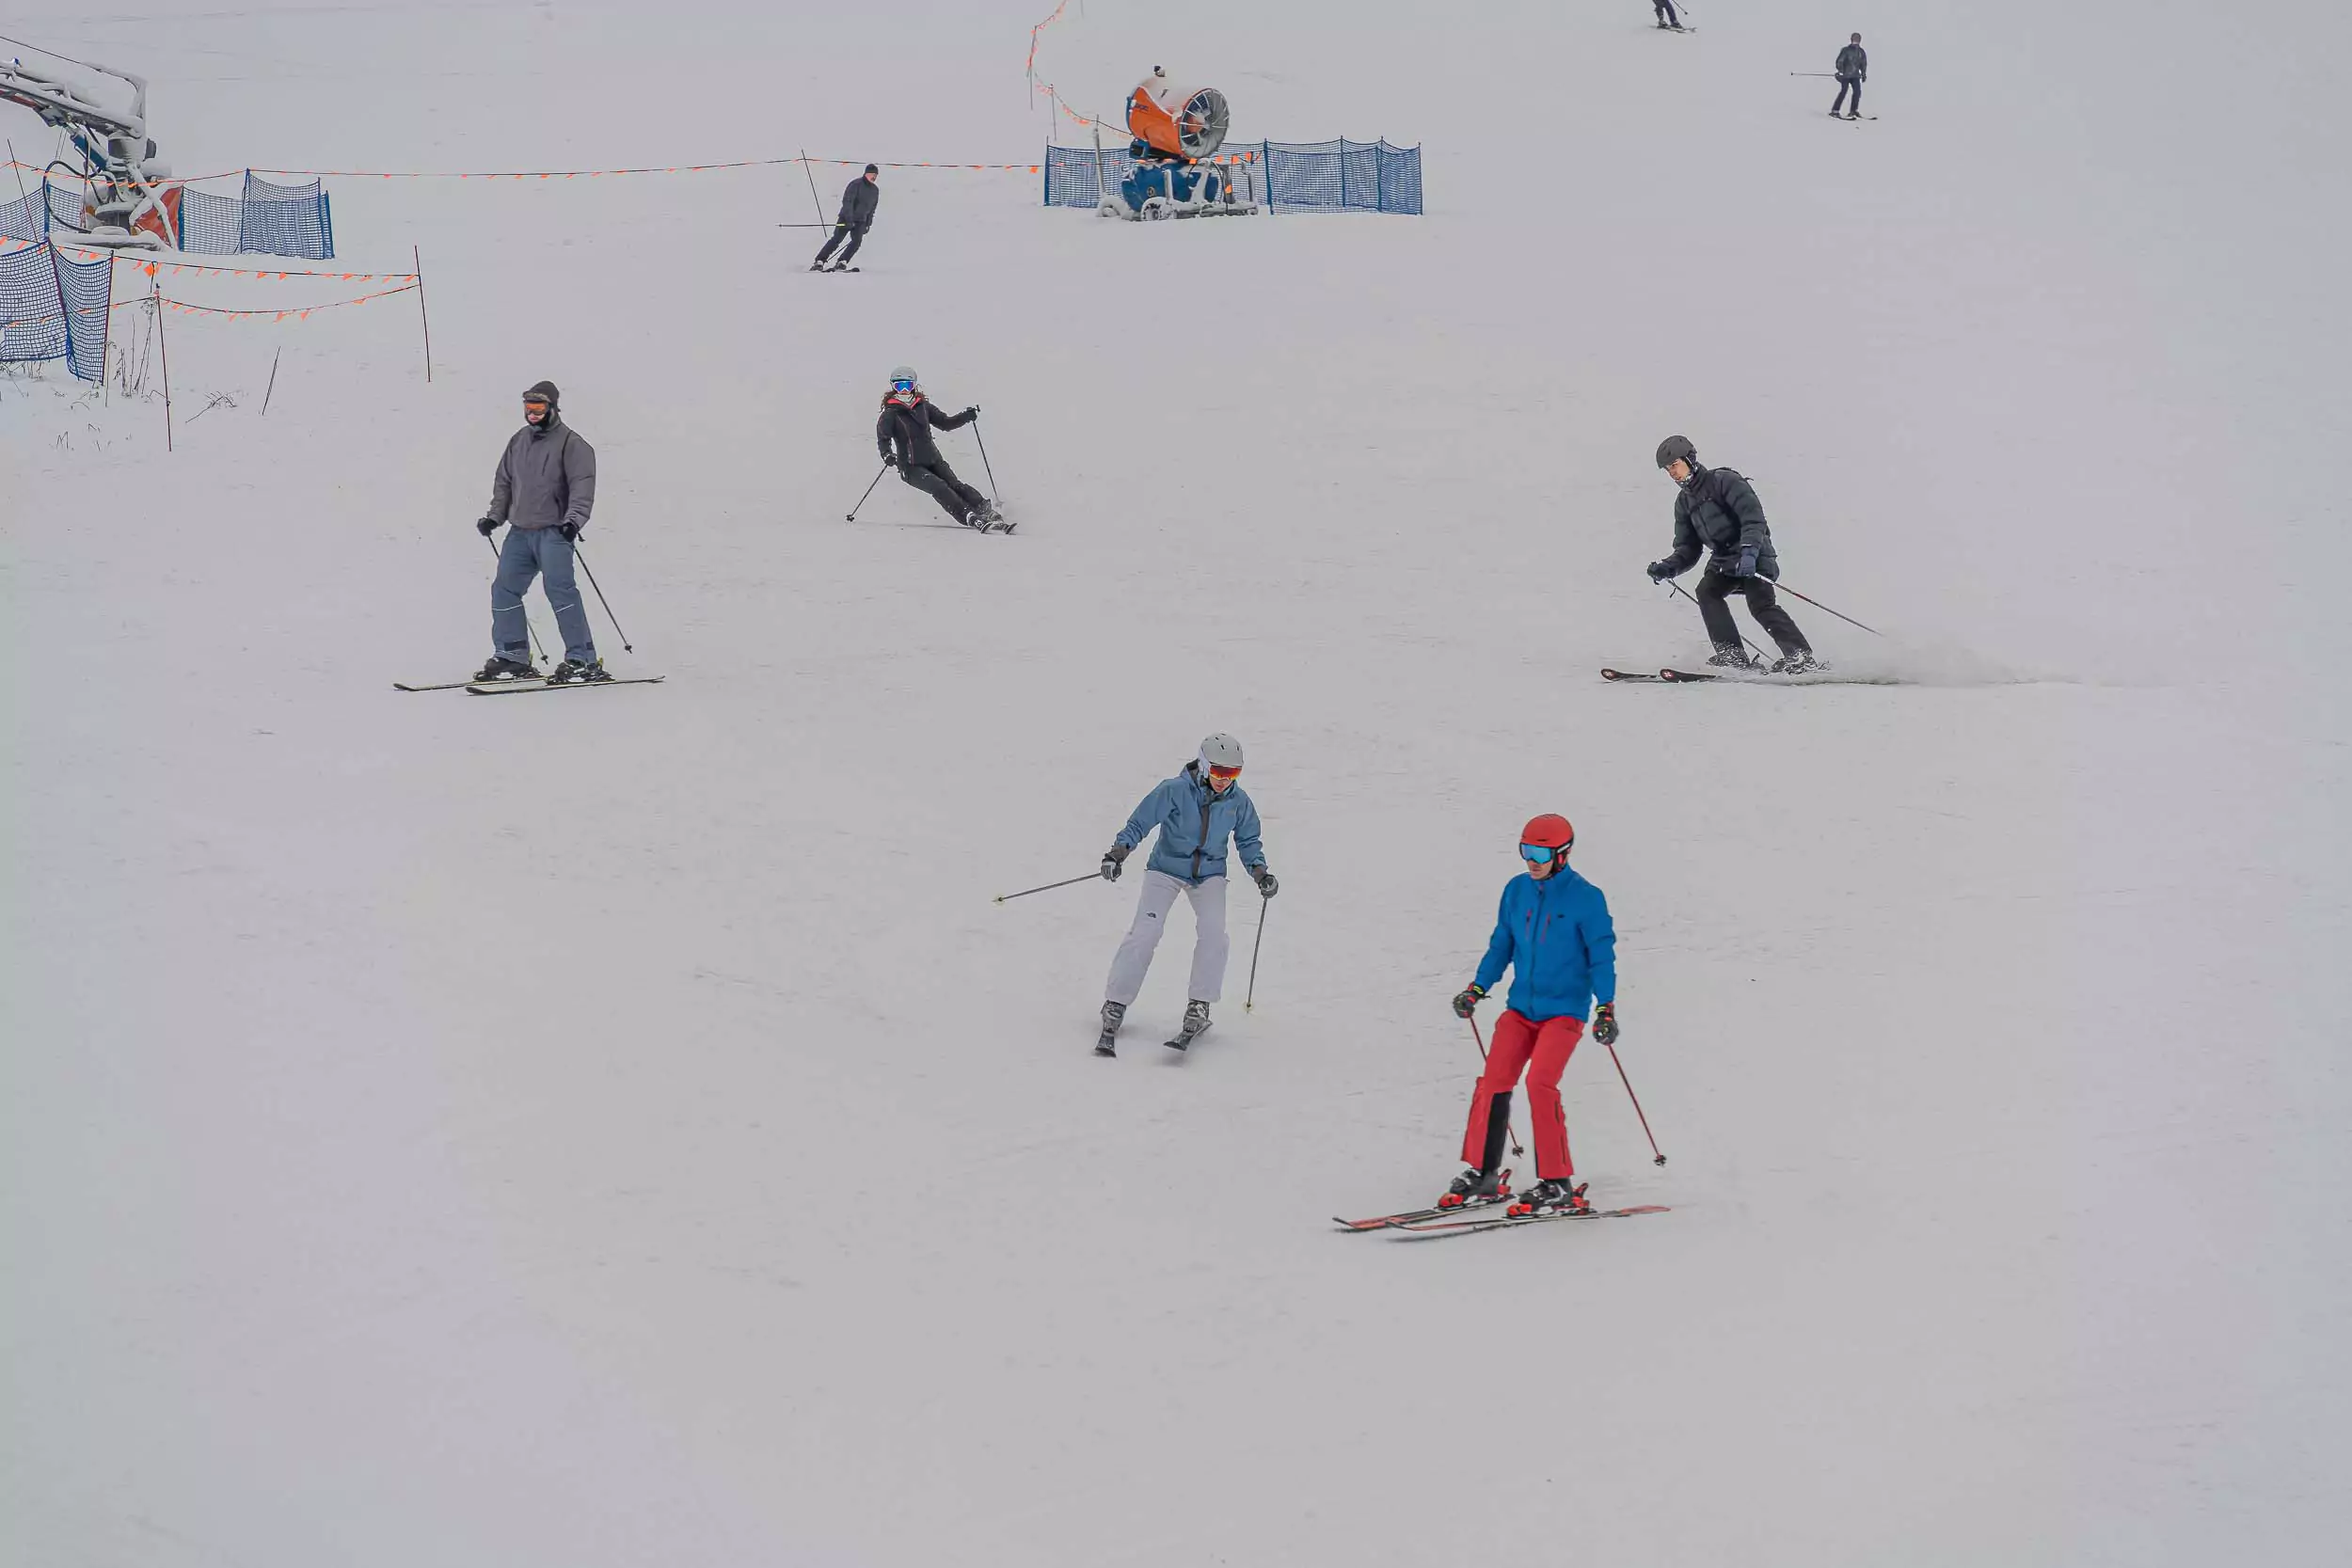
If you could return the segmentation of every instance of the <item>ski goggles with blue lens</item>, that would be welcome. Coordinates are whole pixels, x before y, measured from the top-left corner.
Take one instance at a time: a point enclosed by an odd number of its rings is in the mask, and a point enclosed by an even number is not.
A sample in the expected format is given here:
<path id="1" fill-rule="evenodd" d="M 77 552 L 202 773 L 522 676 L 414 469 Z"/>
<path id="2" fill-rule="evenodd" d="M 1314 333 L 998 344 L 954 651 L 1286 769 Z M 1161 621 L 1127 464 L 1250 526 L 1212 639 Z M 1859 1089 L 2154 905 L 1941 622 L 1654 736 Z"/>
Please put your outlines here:
<path id="1" fill-rule="evenodd" d="M 917 388 L 917 384 L 913 380 L 900 379 L 892 383 L 895 393 L 901 395 L 914 393 Z"/>
<path id="2" fill-rule="evenodd" d="M 1555 856 L 1565 852 L 1561 848 L 1522 843 L 1519 847 L 1524 861 L 1534 863 L 1549 863 Z"/>

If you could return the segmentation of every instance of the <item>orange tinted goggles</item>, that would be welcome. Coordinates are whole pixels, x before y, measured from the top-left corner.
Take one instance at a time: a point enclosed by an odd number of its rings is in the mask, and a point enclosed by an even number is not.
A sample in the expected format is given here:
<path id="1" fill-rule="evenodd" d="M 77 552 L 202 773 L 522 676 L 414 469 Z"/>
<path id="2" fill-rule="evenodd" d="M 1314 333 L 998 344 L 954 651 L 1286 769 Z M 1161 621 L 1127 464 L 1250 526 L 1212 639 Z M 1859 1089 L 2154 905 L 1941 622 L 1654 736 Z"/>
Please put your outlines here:
<path id="1" fill-rule="evenodd" d="M 1229 767 L 1213 764 L 1208 769 L 1210 778 L 1221 782 L 1230 783 L 1239 778 L 1242 770 L 1238 766 Z"/>

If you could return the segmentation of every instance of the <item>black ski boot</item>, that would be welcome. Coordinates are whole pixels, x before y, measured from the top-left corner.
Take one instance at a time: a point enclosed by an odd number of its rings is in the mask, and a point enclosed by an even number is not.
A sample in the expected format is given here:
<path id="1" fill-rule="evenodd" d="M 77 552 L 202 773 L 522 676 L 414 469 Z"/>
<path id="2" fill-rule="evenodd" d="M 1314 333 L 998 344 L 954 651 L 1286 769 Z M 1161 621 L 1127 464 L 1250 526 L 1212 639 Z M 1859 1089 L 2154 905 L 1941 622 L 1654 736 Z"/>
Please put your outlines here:
<path id="1" fill-rule="evenodd" d="M 1115 1002 L 1105 1001 L 1101 1009 L 1101 1032 L 1093 1053 L 1099 1056 L 1116 1056 L 1115 1040 L 1123 1022 L 1125 1006 Z"/>
<path id="2" fill-rule="evenodd" d="M 1585 1185 L 1574 1184 L 1571 1179 L 1540 1180 L 1522 1194 L 1506 1211 L 1507 1215 L 1521 1216 L 1567 1212 L 1591 1212 L 1591 1208 L 1585 1197 Z"/>
<path id="3" fill-rule="evenodd" d="M 1209 1003 L 1196 999 L 1188 1001 L 1178 1037 L 1165 1042 L 1169 1048 L 1182 1052 L 1187 1050 L 1191 1042 L 1208 1030 L 1211 1025 Z"/>
<path id="4" fill-rule="evenodd" d="M 1783 657 L 1770 666 L 1770 673 L 1785 674 L 1798 674 L 1826 668 L 1816 657 L 1810 649 L 1784 653 Z"/>
<path id="5" fill-rule="evenodd" d="M 539 673 L 532 665 L 494 655 L 472 679 L 477 683 L 533 679 L 539 678 Z"/>
<path id="6" fill-rule="evenodd" d="M 1757 661 L 1751 658 L 1742 647 L 1735 645 L 1718 645 L 1714 652 L 1706 661 L 1708 666 L 1741 670 L 1752 670 L 1761 668 Z"/>
<path id="7" fill-rule="evenodd" d="M 1434 1207 L 1443 1210 L 1481 1206 L 1509 1197 L 1508 1170 L 1499 1171 L 1490 1176 L 1477 1169 L 1468 1169 L 1455 1179 Z"/>
<path id="8" fill-rule="evenodd" d="M 590 684 L 610 681 L 613 677 L 605 670 L 600 658 L 582 662 L 566 659 L 558 664 L 547 678 L 549 684 Z"/>

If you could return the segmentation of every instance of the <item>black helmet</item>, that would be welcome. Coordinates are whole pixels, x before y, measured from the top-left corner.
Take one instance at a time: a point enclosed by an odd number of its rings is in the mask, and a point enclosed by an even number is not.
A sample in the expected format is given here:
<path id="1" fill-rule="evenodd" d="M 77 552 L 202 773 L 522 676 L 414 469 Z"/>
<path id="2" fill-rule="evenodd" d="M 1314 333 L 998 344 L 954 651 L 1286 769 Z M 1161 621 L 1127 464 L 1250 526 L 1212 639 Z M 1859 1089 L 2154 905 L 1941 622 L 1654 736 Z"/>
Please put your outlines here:
<path id="1" fill-rule="evenodd" d="M 1661 470 L 1669 468 L 1674 462 L 1678 460 L 1696 467 L 1697 454 L 1693 444 L 1684 436 L 1673 436 L 1662 441 L 1657 450 L 1656 464 Z"/>

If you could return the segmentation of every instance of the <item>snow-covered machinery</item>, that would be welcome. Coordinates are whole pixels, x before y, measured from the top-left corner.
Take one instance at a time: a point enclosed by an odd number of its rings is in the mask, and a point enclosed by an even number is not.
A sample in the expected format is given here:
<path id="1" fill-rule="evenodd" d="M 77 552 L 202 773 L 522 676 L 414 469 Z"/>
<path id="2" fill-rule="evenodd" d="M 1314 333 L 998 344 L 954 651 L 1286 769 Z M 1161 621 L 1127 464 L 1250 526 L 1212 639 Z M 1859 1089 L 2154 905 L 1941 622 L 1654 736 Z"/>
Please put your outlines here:
<path id="1" fill-rule="evenodd" d="M 1213 87 L 1178 86 L 1170 82 L 1163 68 L 1156 67 L 1129 95 L 1126 110 L 1131 166 L 1114 192 L 1105 178 L 1099 212 L 1132 221 L 1255 213 L 1257 204 L 1235 191 L 1230 166 L 1212 162 L 1230 131 L 1231 112 L 1225 95 Z"/>
<path id="2" fill-rule="evenodd" d="M 30 108 L 45 122 L 63 130 L 84 160 L 86 169 L 70 171 L 89 180 L 79 224 L 84 245 L 111 247 L 177 248 L 179 187 L 167 185 L 171 167 L 156 157 L 156 144 L 148 136 L 145 107 L 147 82 L 135 74 L 79 61 L 71 62 L 129 85 L 132 102 L 127 109 L 109 108 L 74 83 L 37 71 L 18 59 L 0 62 L 0 101 Z"/>

